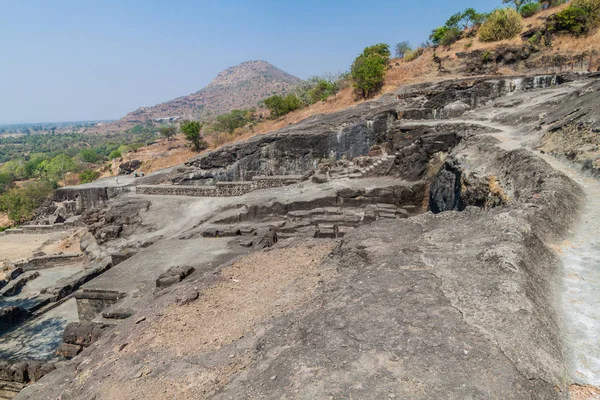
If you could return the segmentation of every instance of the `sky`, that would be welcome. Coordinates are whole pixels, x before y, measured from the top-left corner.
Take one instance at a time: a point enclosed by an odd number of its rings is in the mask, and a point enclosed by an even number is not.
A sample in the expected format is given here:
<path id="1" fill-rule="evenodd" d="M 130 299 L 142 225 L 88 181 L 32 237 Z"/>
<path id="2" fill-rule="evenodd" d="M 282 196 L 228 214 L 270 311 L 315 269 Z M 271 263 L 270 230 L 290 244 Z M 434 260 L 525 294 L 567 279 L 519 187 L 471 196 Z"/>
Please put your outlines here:
<path id="1" fill-rule="evenodd" d="M 195 92 L 208 84 L 222 70 L 248 60 L 264 60 L 303 79 L 316 75 L 346 71 L 356 56 L 368 45 L 384 42 L 392 45 L 406 39 L 416 46 L 427 38 L 434 27 L 442 25 L 451 14 L 469 7 L 487 12 L 501 5 L 501 0 L 473 0 L 383 1 L 373 0 L 229 1 L 211 0 L 1 0 L 0 6 L 0 123 L 50 122 L 117 119 L 142 106 L 149 106 Z"/>

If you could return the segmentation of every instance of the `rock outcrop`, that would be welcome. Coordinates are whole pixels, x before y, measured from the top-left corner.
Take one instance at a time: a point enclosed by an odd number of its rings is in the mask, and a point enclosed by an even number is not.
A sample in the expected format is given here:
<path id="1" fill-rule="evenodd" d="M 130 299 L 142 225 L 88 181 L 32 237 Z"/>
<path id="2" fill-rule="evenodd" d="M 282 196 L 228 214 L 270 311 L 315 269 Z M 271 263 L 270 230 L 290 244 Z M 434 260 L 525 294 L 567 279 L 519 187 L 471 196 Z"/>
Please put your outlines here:
<path id="1" fill-rule="evenodd" d="M 111 200 L 107 208 L 91 211 L 84 216 L 99 246 L 132 245 L 138 232 L 149 244 L 74 296 L 88 303 L 84 319 L 110 318 L 119 325 L 114 334 L 105 335 L 59 369 L 22 391 L 19 398 L 216 398 L 401 398 L 406 399 L 469 398 L 560 399 L 568 397 L 570 358 L 556 299 L 562 264 L 555 248 L 576 222 L 582 208 L 584 190 L 531 151 L 520 147 L 526 136 L 533 139 L 553 123 L 546 118 L 570 119 L 574 114 L 541 115 L 541 107 L 567 108 L 563 99 L 593 95 L 593 82 L 565 75 L 503 79 L 479 78 L 412 86 L 339 113 L 315 117 L 292 126 L 200 156 L 167 175 L 175 188 L 223 181 L 246 182 L 259 175 L 316 175 L 292 185 L 248 192 L 236 197 L 149 197 L 151 193 L 137 193 Z M 595 126 L 595 112 L 592 106 L 577 122 Z M 537 92 L 530 99 L 522 93 L 564 83 L 568 85 Z M 64 355 L 76 355 L 81 349 L 65 346 Z"/>

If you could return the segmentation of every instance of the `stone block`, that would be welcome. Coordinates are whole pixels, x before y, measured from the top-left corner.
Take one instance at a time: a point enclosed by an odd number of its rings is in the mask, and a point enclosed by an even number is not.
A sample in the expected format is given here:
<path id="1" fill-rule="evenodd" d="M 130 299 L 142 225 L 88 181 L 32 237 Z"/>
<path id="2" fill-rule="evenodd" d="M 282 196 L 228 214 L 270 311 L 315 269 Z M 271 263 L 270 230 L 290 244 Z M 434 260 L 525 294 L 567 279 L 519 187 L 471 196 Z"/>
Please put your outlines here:
<path id="1" fill-rule="evenodd" d="M 82 349 L 82 346 L 78 345 L 70 344 L 66 343 L 62 343 L 58 348 L 56 352 L 57 355 L 65 358 L 70 359 L 74 357 L 80 353 Z"/>
<path id="2" fill-rule="evenodd" d="M 184 279 L 194 271 L 194 267 L 184 267 L 176 266 L 170 268 L 166 271 L 159 275 L 156 281 L 156 288 L 165 288 L 181 281 Z"/>
<path id="3" fill-rule="evenodd" d="M 89 322 L 72 322 L 67 325 L 63 334 L 63 342 L 67 344 L 82 346 L 87 347 L 98 340 L 108 326 L 104 324 L 100 324 Z"/>

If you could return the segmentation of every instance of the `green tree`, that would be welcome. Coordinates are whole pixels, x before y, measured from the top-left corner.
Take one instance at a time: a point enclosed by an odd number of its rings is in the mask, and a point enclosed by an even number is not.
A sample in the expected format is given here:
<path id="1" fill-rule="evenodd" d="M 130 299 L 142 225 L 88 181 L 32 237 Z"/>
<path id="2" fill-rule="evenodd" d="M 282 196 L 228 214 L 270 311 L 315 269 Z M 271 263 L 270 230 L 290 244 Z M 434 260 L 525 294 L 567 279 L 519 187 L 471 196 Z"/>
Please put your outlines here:
<path id="1" fill-rule="evenodd" d="M 207 146 L 202 137 L 200 133 L 203 126 L 203 124 L 197 121 L 188 121 L 182 123 L 180 127 L 181 131 L 185 134 L 186 139 L 192 143 L 196 152 L 198 152 L 206 148 Z"/>
<path id="2" fill-rule="evenodd" d="M 174 137 L 177 131 L 177 127 L 176 126 L 162 125 L 159 130 L 161 135 L 167 139 L 169 141 Z"/>
<path id="3" fill-rule="evenodd" d="M 73 160 L 73 159 L 64 154 L 60 154 L 50 160 L 46 160 L 41 163 L 38 168 L 41 172 L 42 177 L 49 181 L 58 182 L 62 180 L 66 186 L 66 174 L 76 170 L 77 166 Z"/>
<path id="4" fill-rule="evenodd" d="M 110 151 L 108 158 L 110 159 L 108 160 L 113 160 L 117 158 L 121 158 L 122 157 L 122 153 L 117 149 Z"/>
<path id="5" fill-rule="evenodd" d="M 277 118 L 297 109 L 302 108 L 303 104 L 300 98 L 294 94 L 288 94 L 287 96 L 283 97 L 279 95 L 275 95 L 268 98 L 263 101 L 264 105 L 270 112 L 272 118 Z"/>
<path id="6" fill-rule="evenodd" d="M 503 4 L 513 4 L 516 10 L 518 11 L 521 7 L 521 6 L 527 2 L 530 2 L 527 0 L 502 0 Z"/>
<path id="7" fill-rule="evenodd" d="M 375 45 L 369 46 L 364 49 L 362 54 L 366 56 L 373 54 L 376 54 L 387 60 L 391 55 L 390 48 L 388 44 L 380 43 Z"/>
<path id="8" fill-rule="evenodd" d="M 0 211 L 6 212 L 11 219 L 16 222 L 23 222 L 32 218 L 34 212 L 53 191 L 53 185 L 47 181 L 31 182 L 21 188 L 13 188 L 9 190 L 0 197 Z"/>
<path id="9" fill-rule="evenodd" d="M 82 150 L 81 149 L 80 155 L 82 160 L 88 163 L 95 164 L 100 163 L 98 162 L 102 161 L 102 156 L 95 151 L 95 150 L 91 148 L 87 148 Z"/>
<path id="10" fill-rule="evenodd" d="M 227 132 L 232 135 L 236 129 L 244 126 L 251 121 L 252 117 L 252 112 L 249 110 L 233 110 L 229 113 L 220 115 L 216 117 L 216 121 L 213 125 L 213 129 L 217 131 L 223 132 Z"/>
<path id="11" fill-rule="evenodd" d="M 468 8 L 462 13 L 462 17 L 460 22 L 462 22 L 464 28 L 477 27 L 483 24 L 489 15 L 489 14 L 477 12 L 474 8 Z"/>
<path id="12" fill-rule="evenodd" d="M 474 8 L 469 8 L 464 11 L 454 14 L 446 21 L 445 25 L 434 29 L 430 37 L 431 41 L 436 45 L 449 46 L 461 38 L 463 30 L 472 27 L 478 27 L 485 21 L 488 15 L 487 14 L 479 13 Z"/>
<path id="13" fill-rule="evenodd" d="M 395 49 L 395 54 L 397 58 L 403 58 L 406 53 L 412 50 L 412 48 L 409 42 L 408 41 L 404 41 L 396 44 Z"/>
<path id="14" fill-rule="evenodd" d="M 10 174 L 6 173 L 0 172 L 0 194 L 4 193 L 5 192 L 12 187 L 13 183 L 13 178 Z"/>
<path id="15" fill-rule="evenodd" d="M 367 54 L 363 53 L 355 59 L 351 67 L 351 74 L 355 88 L 361 91 L 362 98 L 368 98 L 374 92 L 381 87 L 384 81 L 388 59 L 376 53 Z"/>
<path id="16" fill-rule="evenodd" d="M 527 18 L 532 16 L 538 12 L 541 8 L 542 7 L 541 3 L 537 2 L 531 2 L 524 4 L 519 8 L 519 12 L 522 17 Z"/>

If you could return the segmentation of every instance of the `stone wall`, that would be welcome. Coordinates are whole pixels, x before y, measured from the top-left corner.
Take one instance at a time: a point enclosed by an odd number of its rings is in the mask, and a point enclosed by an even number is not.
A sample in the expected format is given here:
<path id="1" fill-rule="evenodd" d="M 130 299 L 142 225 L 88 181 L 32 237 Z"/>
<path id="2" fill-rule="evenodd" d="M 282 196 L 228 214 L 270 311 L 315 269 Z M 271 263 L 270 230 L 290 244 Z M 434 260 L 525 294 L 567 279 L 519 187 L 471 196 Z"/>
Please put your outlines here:
<path id="1" fill-rule="evenodd" d="M 136 194 L 153 195 L 170 195 L 202 197 L 225 197 L 240 196 L 255 190 L 283 186 L 297 183 L 303 176 L 292 175 L 290 176 L 273 176 L 269 177 L 257 176 L 253 177 L 251 182 L 217 182 L 215 186 L 191 185 L 142 185 L 136 187 Z"/>
<path id="2" fill-rule="evenodd" d="M 64 223 L 58 223 L 51 225 L 23 225 L 13 229 L 8 229 L 5 231 L 0 233 L 0 235 L 21 234 L 27 233 L 32 234 L 42 234 L 70 230 L 78 226 L 76 222 L 66 222 Z"/>
<path id="3" fill-rule="evenodd" d="M 75 201 L 76 203 L 75 212 L 77 216 L 86 210 L 93 208 L 97 208 L 103 204 L 111 198 L 115 197 L 123 192 L 132 191 L 132 187 L 126 186 L 124 187 L 70 187 L 60 188 L 55 191 L 53 195 L 52 201 L 56 203 L 68 201 Z"/>

